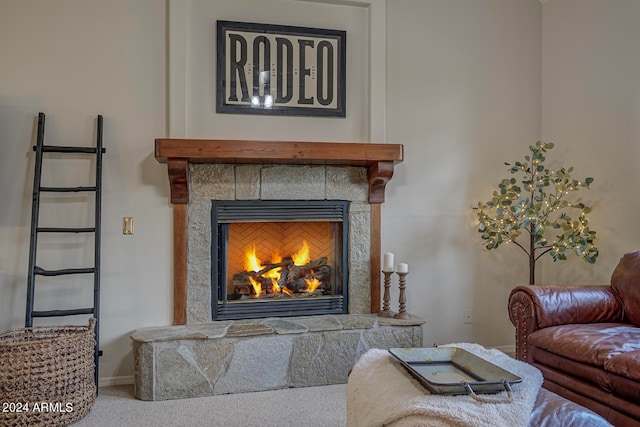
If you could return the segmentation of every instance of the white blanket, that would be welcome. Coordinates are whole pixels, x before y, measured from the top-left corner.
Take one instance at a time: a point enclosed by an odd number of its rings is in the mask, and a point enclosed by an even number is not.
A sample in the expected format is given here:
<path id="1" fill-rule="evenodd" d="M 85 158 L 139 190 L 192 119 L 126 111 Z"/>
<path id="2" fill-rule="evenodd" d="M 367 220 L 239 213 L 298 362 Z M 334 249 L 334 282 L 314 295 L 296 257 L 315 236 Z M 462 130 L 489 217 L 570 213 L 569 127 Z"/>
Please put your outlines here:
<path id="1" fill-rule="evenodd" d="M 446 345 L 462 348 L 522 378 L 522 382 L 513 386 L 513 401 L 509 403 L 495 404 L 478 402 L 468 395 L 452 396 L 431 394 L 400 365 L 386 350 L 372 349 L 366 352 L 357 363 L 350 374 L 347 389 L 347 422 L 349 427 L 373 427 L 378 426 L 411 427 L 425 426 L 434 427 L 456 426 L 491 427 L 526 427 L 543 380 L 540 371 L 534 367 L 511 358 L 500 351 L 487 349 L 477 344 L 459 343 Z M 507 395 L 506 391 L 498 394 L 480 395 L 492 399 L 506 399 Z"/>

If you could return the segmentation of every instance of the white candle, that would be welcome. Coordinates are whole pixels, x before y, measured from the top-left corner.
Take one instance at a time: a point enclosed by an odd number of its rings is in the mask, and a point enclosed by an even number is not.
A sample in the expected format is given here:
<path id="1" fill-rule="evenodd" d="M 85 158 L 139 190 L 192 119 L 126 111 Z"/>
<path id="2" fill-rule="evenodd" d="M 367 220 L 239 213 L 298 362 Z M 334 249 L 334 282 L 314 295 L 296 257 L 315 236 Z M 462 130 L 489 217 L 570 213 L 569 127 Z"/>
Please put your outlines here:
<path id="1" fill-rule="evenodd" d="M 400 273 L 408 273 L 408 264 L 406 263 L 399 263 L 397 267 L 397 272 Z"/>
<path id="2" fill-rule="evenodd" d="M 388 253 L 384 253 L 383 262 L 383 269 L 381 269 L 385 272 L 393 272 L 394 258 L 394 254 L 389 252 Z"/>

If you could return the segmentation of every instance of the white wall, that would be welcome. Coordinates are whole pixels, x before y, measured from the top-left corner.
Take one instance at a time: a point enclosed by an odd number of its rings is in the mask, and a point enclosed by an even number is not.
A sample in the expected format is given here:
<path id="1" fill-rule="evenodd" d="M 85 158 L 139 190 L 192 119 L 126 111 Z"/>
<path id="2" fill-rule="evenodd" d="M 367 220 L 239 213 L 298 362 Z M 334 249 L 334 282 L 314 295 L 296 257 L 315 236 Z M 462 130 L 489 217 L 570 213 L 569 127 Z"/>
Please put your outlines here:
<path id="1" fill-rule="evenodd" d="M 512 345 L 515 336 L 507 314 L 507 296 L 514 285 L 528 282 L 528 260 L 514 247 L 491 252 L 484 249 L 477 231 L 473 206 L 489 198 L 494 187 L 507 172 L 503 162 L 520 159 L 540 135 L 540 82 L 541 4 L 536 0 L 519 1 L 503 0 L 470 1 L 466 0 L 396 0 L 388 3 L 387 141 L 405 145 L 405 162 L 399 165 L 389 186 L 383 212 L 383 250 L 396 252 L 398 260 L 409 262 L 408 291 L 408 311 L 426 318 L 424 344 L 471 341 L 493 346 Z M 473 324 L 464 324 L 464 309 L 473 309 Z"/>
<path id="2" fill-rule="evenodd" d="M 95 116 L 104 115 L 104 141 L 107 151 L 104 160 L 102 283 L 102 339 L 101 378 L 132 376 L 133 368 L 129 335 L 135 329 L 144 326 L 171 324 L 171 207 L 168 201 L 167 166 L 158 164 L 153 156 L 153 141 L 166 133 L 166 59 L 165 4 L 156 0 L 90 0 L 24 1 L 0 0 L 0 7 L 0 219 L 0 330 L 24 326 L 34 155 L 30 147 L 34 144 L 34 119 L 40 111 L 47 113 L 46 140 L 48 144 L 69 145 L 94 145 Z M 87 196 L 74 196 L 55 206 L 43 200 L 42 225 L 93 223 Z M 43 176 L 60 185 L 89 185 L 90 162 L 53 159 L 45 162 Z M 63 243 L 64 255 L 46 243 L 39 253 L 39 264 L 46 268 L 64 268 L 60 261 L 86 266 L 90 260 L 79 241 L 73 239 Z M 65 279 L 55 291 L 44 281 L 36 300 L 44 305 L 70 302 L 85 305 L 91 301 L 80 301 L 78 286 L 92 284 L 76 275 Z M 132 236 L 122 236 L 122 216 L 134 216 L 137 232 Z M 77 323 L 76 318 L 60 319 L 67 323 Z"/>
<path id="3" fill-rule="evenodd" d="M 214 2 L 175 2 L 177 7 L 186 7 L 186 23 L 182 27 L 175 25 L 175 31 L 184 31 L 186 42 L 183 46 L 187 53 L 185 69 L 186 93 L 186 111 L 172 109 L 171 113 L 186 117 L 185 136 L 193 138 L 215 138 L 269 140 L 334 141 L 365 141 L 369 132 L 368 109 L 368 72 L 367 68 L 368 32 L 368 8 L 362 6 L 327 4 L 303 1 L 281 0 L 260 1 L 250 0 L 218 0 Z M 216 67 L 215 42 L 216 20 L 282 24 L 316 28 L 343 29 L 347 31 L 347 111 L 346 118 L 323 118 L 225 114 L 215 114 L 215 83 Z M 171 49 L 172 59 L 179 57 L 179 53 Z"/>
<path id="4" fill-rule="evenodd" d="M 637 184 L 640 180 L 638 161 L 640 157 L 640 57 L 637 52 L 640 41 L 640 28 L 637 24 L 640 14 L 640 2 L 633 0 L 551 0 L 543 7 L 543 59 L 542 88 L 543 98 L 542 137 L 557 142 L 557 156 L 571 163 L 582 176 L 592 176 L 595 180 L 590 191 L 584 195 L 584 200 L 593 204 L 594 210 L 590 217 L 593 228 L 598 232 L 600 255 L 596 264 L 590 266 L 576 260 L 566 265 L 548 263 L 542 272 L 545 282 L 607 283 L 620 257 L 627 252 L 637 250 L 640 239 L 640 229 L 636 223 L 640 202 L 637 197 Z"/>

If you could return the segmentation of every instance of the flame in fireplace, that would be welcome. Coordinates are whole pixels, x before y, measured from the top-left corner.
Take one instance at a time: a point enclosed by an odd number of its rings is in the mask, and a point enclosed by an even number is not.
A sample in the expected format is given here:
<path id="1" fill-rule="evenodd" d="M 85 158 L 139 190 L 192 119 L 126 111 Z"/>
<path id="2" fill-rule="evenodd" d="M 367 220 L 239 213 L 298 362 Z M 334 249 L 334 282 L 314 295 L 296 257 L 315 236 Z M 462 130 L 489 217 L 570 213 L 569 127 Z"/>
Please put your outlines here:
<path id="1" fill-rule="evenodd" d="M 290 264 L 291 262 L 297 266 L 304 266 L 310 263 L 311 259 L 309 243 L 303 239 L 301 249 L 290 256 L 291 260 L 284 263 L 279 250 L 275 250 L 271 257 L 271 264 L 264 263 L 258 258 L 255 245 L 245 250 L 244 257 L 244 267 L 246 272 L 263 272 L 259 277 L 271 280 L 271 289 L 267 288 L 263 289 L 264 282 L 260 282 L 250 275 L 248 279 L 254 294 L 258 297 L 265 292 L 271 294 L 285 294 L 293 296 L 293 291 L 286 286 L 279 286 L 279 282 L 283 268 Z M 303 279 L 308 287 L 303 291 L 311 293 L 321 286 L 322 282 L 316 277 Z M 276 266 L 282 262 L 283 266 Z"/>
<path id="2" fill-rule="evenodd" d="M 256 247 L 254 246 L 245 252 L 245 267 L 244 265 L 246 271 L 252 271 L 257 272 L 264 268 L 261 263 L 256 254 Z"/>
<path id="3" fill-rule="evenodd" d="M 261 284 L 257 282 L 251 277 L 249 277 L 249 280 L 253 288 L 256 295 L 256 296 L 260 296 L 262 292 L 262 288 Z"/>
<path id="4" fill-rule="evenodd" d="M 278 267 L 270 270 L 264 274 L 264 277 L 271 279 L 272 285 L 272 292 L 276 293 L 280 292 L 280 286 L 278 285 L 278 281 L 281 275 L 282 267 Z M 272 254 L 271 263 L 276 264 L 282 262 L 282 257 L 278 249 Z"/>
<path id="5" fill-rule="evenodd" d="M 245 259 L 244 262 L 245 270 L 250 271 L 257 272 L 265 268 L 266 266 L 262 264 L 256 253 L 256 247 L 254 246 L 246 250 L 244 255 Z M 271 279 L 273 292 L 277 293 L 280 292 L 280 287 L 277 283 L 281 273 L 282 267 L 277 267 L 266 272 L 263 277 Z M 254 290 L 255 294 L 259 296 L 262 292 L 262 285 L 254 280 L 253 278 L 249 277 L 249 280 Z M 277 249 L 272 255 L 271 261 L 273 265 L 282 262 L 282 257 L 279 251 Z"/>
<path id="6" fill-rule="evenodd" d="M 315 277 L 311 278 L 313 279 L 305 279 L 305 281 L 307 285 L 307 292 L 314 292 L 321 284 L 321 282 Z"/>
<path id="7" fill-rule="evenodd" d="M 295 265 L 302 266 L 310 262 L 309 246 L 306 240 L 303 240 L 302 247 L 299 251 L 292 255 L 291 257 Z"/>
<path id="8" fill-rule="evenodd" d="M 279 249 L 276 249 L 272 255 L 271 262 L 274 264 L 279 263 L 282 261 L 282 257 L 280 253 Z"/>
<path id="9" fill-rule="evenodd" d="M 281 289 L 277 282 L 277 279 L 271 278 L 272 284 L 272 289 L 273 293 L 277 293 L 281 292 Z"/>

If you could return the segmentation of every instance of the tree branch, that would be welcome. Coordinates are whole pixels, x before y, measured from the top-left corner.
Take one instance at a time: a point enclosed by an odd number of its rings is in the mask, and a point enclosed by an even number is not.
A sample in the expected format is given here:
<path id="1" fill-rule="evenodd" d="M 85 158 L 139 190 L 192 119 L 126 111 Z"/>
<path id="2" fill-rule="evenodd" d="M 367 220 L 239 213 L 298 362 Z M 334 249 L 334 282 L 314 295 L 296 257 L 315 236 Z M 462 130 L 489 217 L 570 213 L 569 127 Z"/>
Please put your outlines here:
<path id="1" fill-rule="evenodd" d="M 511 242 L 515 244 L 515 245 L 519 247 L 528 255 L 529 255 L 529 253 L 521 244 L 514 240 L 511 240 Z"/>
<path id="2" fill-rule="evenodd" d="M 553 249 L 552 247 L 548 247 L 548 248 L 537 256 L 534 260 L 536 261 L 545 254 L 549 252 Z M 544 248 L 545 247 L 540 247 L 540 249 Z"/>

